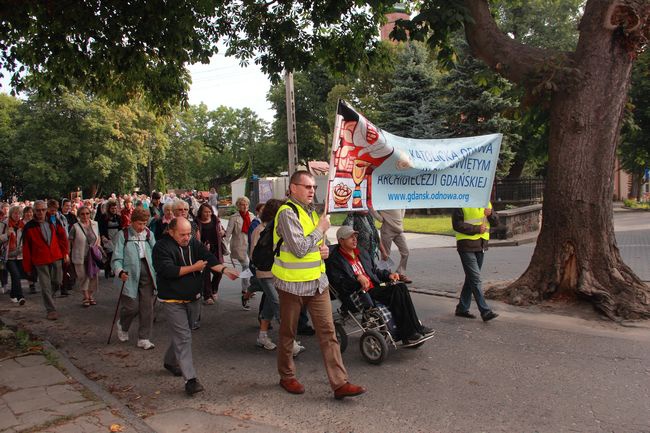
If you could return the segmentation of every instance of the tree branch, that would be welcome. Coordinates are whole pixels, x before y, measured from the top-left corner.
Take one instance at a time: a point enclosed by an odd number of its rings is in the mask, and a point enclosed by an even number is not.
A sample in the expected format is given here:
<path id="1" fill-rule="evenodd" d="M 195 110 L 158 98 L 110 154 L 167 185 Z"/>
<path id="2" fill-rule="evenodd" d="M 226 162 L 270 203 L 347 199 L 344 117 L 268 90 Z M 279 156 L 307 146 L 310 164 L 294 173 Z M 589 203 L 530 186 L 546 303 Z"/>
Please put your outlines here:
<path id="1" fill-rule="evenodd" d="M 498 27 L 490 12 L 487 0 L 465 0 L 465 4 L 474 22 L 465 22 L 466 37 L 474 56 L 480 58 L 492 69 L 509 80 L 530 88 L 536 86 L 540 80 L 539 75 L 553 63 L 557 63 L 564 54 L 556 51 L 528 46 L 518 42 L 502 32 Z"/>

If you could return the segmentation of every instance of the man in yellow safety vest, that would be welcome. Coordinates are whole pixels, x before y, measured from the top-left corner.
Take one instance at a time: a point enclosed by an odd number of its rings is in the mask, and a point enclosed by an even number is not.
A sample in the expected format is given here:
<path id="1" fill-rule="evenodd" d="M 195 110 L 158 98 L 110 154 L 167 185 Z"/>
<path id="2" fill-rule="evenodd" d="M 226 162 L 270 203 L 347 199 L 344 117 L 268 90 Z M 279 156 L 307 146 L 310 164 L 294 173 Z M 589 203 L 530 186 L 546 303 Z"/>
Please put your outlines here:
<path id="1" fill-rule="evenodd" d="M 492 311 L 486 302 L 481 289 L 481 278 L 480 274 L 483 262 L 485 250 L 487 252 L 490 233 L 490 227 L 498 225 L 498 217 L 493 213 L 491 202 L 487 208 L 463 208 L 455 210 L 452 216 L 452 225 L 456 232 L 457 248 L 465 274 L 465 279 L 455 313 L 456 316 L 474 319 L 475 315 L 469 312 L 471 301 L 473 295 L 482 318 L 486 322 L 495 318 L 499 315 Z"/>
<path id="2" fill-rule="evenodd" d="M 277 363 L 281 386 L 288 392 L 294 394 L 302 394 L 306 388 L 295 378 L 295 366 L 293 358 L 294 341 L 300 313 L 303 304 L 307 308 L 316 332 L 329 381 L 336 400 L 365 393 L 365 388 L 349 383 L 347 372 L 343 364 L 339 344 L 336 337 L 324 261 L 329 256 L 329 250 L 325 242 L 327 230 L 330 226 L 329 216 L 325 214 L 320 218 L 314 210 L 313 203 L 316 190 L 315 178 L 308 171 L 296 171 L 291 177 L 288 203 L 279 208 L 275 218 L 274 243 L 276 252 L 279 243 L 279 253 L 274 256 L 274 263 L 271 270 L 274 276 L 274 283 L 278 292 L 280 308 L 280 325 Z"/>

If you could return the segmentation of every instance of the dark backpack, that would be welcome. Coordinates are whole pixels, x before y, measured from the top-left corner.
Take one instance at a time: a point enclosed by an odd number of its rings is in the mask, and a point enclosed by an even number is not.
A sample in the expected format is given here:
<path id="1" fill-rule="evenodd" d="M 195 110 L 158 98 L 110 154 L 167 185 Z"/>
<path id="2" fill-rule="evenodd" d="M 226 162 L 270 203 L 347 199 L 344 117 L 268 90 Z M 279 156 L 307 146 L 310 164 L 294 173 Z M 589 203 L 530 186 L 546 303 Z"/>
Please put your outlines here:
<path id="1" fill-rule="evenodd" d="M 265 271 L 270 271 L 274 262 L 274 256 L 279 255 L 280 250 L 283 240 L 281 237 L 275 249 L 273 247 L 274 220 L 268 223 L 261 233 L 259 239 L 252 252 L 252 264 L 255 266 L 256 270 Z M 286 203 L 298 216 L 298 211 L 296 207 L 293 203 L 288 202 Z"/>

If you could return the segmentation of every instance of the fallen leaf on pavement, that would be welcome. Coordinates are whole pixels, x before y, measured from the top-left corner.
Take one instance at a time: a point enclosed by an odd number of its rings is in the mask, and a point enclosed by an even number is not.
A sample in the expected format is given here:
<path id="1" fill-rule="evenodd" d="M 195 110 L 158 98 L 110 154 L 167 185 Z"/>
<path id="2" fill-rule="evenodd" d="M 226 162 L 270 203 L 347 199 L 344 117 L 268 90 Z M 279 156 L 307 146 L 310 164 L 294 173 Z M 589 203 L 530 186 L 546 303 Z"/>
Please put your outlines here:
<path id="1" fill-rule="evenodd" d="M 111 424 L 109 432 L 121 432 L 123 431 L 123 427 L 119 424 Z"/>

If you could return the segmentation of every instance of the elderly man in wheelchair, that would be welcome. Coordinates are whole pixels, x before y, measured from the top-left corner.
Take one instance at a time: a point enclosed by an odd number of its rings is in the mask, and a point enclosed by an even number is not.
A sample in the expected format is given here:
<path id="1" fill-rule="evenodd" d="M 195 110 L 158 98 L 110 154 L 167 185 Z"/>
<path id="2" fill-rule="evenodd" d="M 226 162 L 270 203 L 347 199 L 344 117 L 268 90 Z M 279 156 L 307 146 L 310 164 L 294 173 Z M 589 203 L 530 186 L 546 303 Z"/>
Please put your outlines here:
<path id="1" fill-rule="evenodd" d="M 378 303 L 382 304 L 389 309 L 393 316 L 399 337 L 405 345 L 410 345 L 418 342 L 433 334 L 433 330 L 423 325 L 418 318 L 406 284 L 398 282 L 400 276 L 387 270 L 378 269 L 374 261 L 366 251 L 360 250 L 357 246 L 357 233 L 351 226 L 342 226 L 337 232 L 338 245 L 333 247 L 326 262 L 326 272 L 331 285 L 337 293 L 345 308 L 350 309 L 360 302 L 367 308 L 373 307 Z"/>

